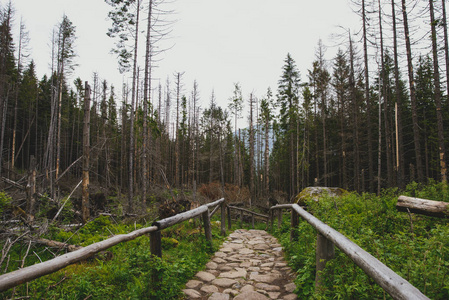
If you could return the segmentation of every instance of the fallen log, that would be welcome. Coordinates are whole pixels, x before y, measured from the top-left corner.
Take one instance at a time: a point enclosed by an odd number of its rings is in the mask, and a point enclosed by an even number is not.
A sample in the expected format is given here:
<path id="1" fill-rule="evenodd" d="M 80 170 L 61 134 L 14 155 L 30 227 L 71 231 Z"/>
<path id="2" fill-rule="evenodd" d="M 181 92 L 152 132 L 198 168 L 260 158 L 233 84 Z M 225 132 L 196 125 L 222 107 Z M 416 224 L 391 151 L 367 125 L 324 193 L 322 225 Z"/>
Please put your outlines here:
<path id="1" fill-rule="evenodd" d="M 442 218 L 449 217 L 449 203 L 447 202 L 437 201 L 425 199 L 403 196 L 399 196 L 396 206 L 397 210 L 403 212 L 409 212 L 416 213 L 428 216 L 438 217 Z"/>
<path id="2" fill-rule="evenodd" d="M 70 252 L 72 252 L 84 248 L 81 246 L 69 244 L 62 242 L 51 240 L 46 239 L 42 238 L 31 238 L 26 237 L 25 239 L 32 240 L 30 241 L 45 245 L 49 247 L 61 249 L 66 249 Z"/>

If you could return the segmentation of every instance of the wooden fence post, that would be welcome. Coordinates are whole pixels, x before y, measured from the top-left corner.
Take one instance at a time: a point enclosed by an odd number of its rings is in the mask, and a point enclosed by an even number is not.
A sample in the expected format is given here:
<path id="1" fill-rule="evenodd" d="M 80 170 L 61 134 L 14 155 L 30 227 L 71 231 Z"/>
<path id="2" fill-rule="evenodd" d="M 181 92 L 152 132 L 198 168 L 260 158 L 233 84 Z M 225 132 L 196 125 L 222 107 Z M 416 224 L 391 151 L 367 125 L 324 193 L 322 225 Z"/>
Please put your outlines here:
<path id="1" fill-rule="evenodd" d="M 240 227 L 243 228 L 243 210 L 240 210 Z"/>
<path id="2" fill-rule="evenodd" d="M 282 222 L 282 209 L 278 209 L 278 230 L 281 226 Z"/>
<path id="3" fill-rule="evenodd" d="M 270 212 L 270 221 L 271 231 L 273 230 L 274 218 L 274 209 L 271 209 Z"/>
<path id="4" fill-rule="evenodd" d="M 228 225 L 228 230 L 231 230 L 231 225 L 232 227 L 231 220 L 231 209 L 228 205 L 227 207 L 227 211 Z"/>
<path id="5" fill-rule="evenodd" d="M 226 205 L 224 200 L 223 203 L 221 205 L 221 234 L 222 236 L 226 236 L 226 227 L 225 229 L 226 223 L 225 225 L 226 219 L 226 215 L 225 217 L 226 211 L 225 209 Z"/>
<path id="6" fill-rule="evenodd" d="M 158 230 L 150 233 L 150 246 L 151 254 L 152 254 L 161 258 L 162 256 L 161 238 L 161 234 L 160 230 Z"/>
<path id="7" fill-rule="evenodd" d="M 208 243 L 209 242 L 211 246 L 212 244 L 212 235 L 210 219 L 209 214 L 209 210 L 208 210 L 202 214 L 203 224 L 205 232 L 205 236 Z"/>
<path id="8" fill-rule="evenodd" d="M 316 253 L 316 271 L 315 286 L 318 287 L 320 286 L 322 281 L 321 274 L 325 267 L 327 261 L 334 258 L 335 256 L 334 244 L 329 240 L 325 237 L 319 233 L 317 234 Z"/>
<path id="9" fill-rule="evenodd" d="M 298 236 L 297 232 L 297 228 L 299 224 L 299 214 L 293 209 L 291 209 L 291 224 L 290 241 L 292 241 L 297 240 Z"/>
<path id="10" fill-rule="evenodd" d="M 252 227 L 254 230 L 255 226 L 255 219 L 254 221 L 255 217 L 254 219 L 254 214 L 251 214 Z"/>

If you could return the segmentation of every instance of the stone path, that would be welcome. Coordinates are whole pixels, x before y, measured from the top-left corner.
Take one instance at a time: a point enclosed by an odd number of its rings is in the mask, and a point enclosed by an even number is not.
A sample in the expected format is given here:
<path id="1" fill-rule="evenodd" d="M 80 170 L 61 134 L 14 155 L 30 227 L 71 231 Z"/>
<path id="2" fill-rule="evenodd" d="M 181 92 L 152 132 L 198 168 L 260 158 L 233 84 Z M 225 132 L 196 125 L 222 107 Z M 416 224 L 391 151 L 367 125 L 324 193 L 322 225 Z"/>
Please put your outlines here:
<path id="1" fill-rule="evenodd" d="M 231 233 L 220 249 L 206 266 L 206 270 L 198 272 L 193 280 L 189 281 L 183 291 L 187 299 L 225 300 L 229 299 L 240 300 L 253 300 L 276 299 L 293 300 L 298 298 L 293 292 L 296 287 L 292 281 L 295 275 L 284 260 L 282 248 L 277 239 L 266 232 L 261 230 L 246 230 L 240 229 Z"/>

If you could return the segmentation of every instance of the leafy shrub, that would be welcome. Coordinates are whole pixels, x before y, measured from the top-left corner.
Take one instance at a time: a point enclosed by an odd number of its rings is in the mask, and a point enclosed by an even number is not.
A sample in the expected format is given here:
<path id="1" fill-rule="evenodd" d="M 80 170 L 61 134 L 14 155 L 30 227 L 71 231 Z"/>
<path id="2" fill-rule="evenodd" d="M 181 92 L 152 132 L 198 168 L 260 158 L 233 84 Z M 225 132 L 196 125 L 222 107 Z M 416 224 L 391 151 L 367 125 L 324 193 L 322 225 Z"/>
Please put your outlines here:
<path id="1" fill-rule="evenodd" d="M 11 199 L 6 193 L 2 192 L 0 192 L 0 214 L 2 214 L 4 210 L 8 207 L 11 201 Z"/>
<path id="2" fill-rule="evenodd" d="M 346 236 L 386 265 L 432 299 L 449 299 L 449 220 L 398 212 L 395 207 L 398 195 L 397 189 L 384 190 L 380 197 L 370 194 L 361 194 L 351 193 L 340 198 L 323 197 L 319 203 L 309 201 L 308 209 L 313 215 Z M 335 248 L 336 258 L 328 262 L 323 273 L 323 286 L 318 290 L 314 289 L 315 273 L 315 255 L 316 231 L 306 222 L 301 219 L 298 228 L 300 233 L 298 242 L 291 243 L 289 239 L 289 223 L 285 222 L 279 230 L 275 230 L 275 234 L 284 246 L 291 265 L 297 273 L 296 284 L 299 298 L 330 299 L 383 299 L 389 296 L 339 249 Z M 449 193 L 446 186 L 440 183 L 431 182 L 427 185 L 412 184 L 407 187 L 405 194 L 423 198 L 445 201 L 449 199 Z"/>

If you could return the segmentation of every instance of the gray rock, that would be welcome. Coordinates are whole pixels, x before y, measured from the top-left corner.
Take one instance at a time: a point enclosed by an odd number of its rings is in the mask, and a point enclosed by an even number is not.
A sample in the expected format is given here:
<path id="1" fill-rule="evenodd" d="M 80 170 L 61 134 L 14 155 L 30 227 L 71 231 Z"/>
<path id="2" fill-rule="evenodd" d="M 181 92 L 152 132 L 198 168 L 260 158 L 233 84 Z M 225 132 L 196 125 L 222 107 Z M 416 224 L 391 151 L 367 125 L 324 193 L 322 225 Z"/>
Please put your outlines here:
<path id="1" fill-rule="evenodd" d="M 186 287 L 190 289 L 194 289 L 200 286 L 203 282 L 196 280 L 191 280 L 187 282 Z"/>
<path id="2" fill-rule="evenodd" d="M 183 291 L 186 296 L 190 299 L 197 299 L 201 298 L 201 294 L 197 291 L 192 289 L 184 289 Z"/>
<path id="3" fill-rule="evenodd" d="M 217 286 L 225 288 L 229 288 L 230 287 L 236 283 L 237 283 L 237 281 L 232 279 L 224 278 L 220 278 L 212 281 L 212 284 Z"/>
<path id="4" fill-rule="evenodd" d="M 209 300 L 229 300 L 230 298 L 229 294 L 220 293 L 216 292 L 217 293 L 213 293 L 208 299 Z"/>
<path id="5" fill-rule="evenodd" d="M 201 271 L 196 274 L 196 277 L 205 282 L 209 282 L 217 278 L 212 274 L 207 272 Z"/>
<path id="6" fill-rule="evenodd" d="M 218 287 L 217 287 L 213 285 L 203 285 L 205 286 L 201 287 L 201 291 L 202 291 L 208 294 L 211 294 L 219 291 Z"/>
<path id="7" fill-rule="evenodd" d="M 233 299 L 235 300 L 268 300 L 269 298 L 264 295 L 254 291 L 250 292 L 247 292 L 240 294 Z"/>

